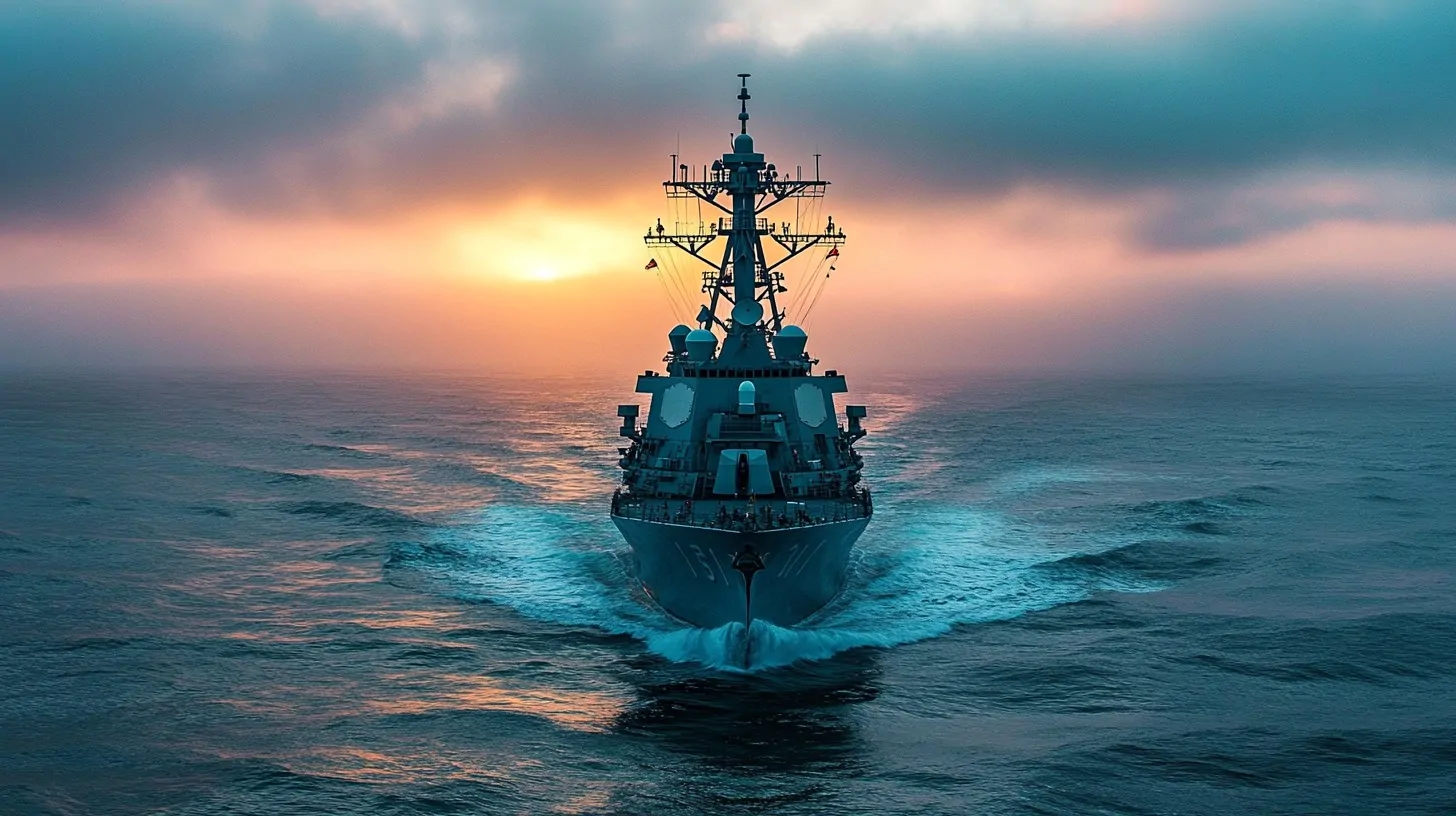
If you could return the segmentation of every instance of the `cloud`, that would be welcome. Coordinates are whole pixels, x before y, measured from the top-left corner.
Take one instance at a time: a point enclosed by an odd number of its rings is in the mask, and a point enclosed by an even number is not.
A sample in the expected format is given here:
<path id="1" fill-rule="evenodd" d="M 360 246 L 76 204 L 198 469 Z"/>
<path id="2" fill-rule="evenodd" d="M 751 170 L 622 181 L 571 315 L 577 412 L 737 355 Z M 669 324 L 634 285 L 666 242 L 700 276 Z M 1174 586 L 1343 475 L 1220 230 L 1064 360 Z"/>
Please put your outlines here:
<path id="1" fill-rule="evenodd" d="M 1343 168 L 1452 168 L 1456 155 L 1456 8 L 1445 2 L 1037 4 L 1020 12 L 990 1 L 971 5 L 928 4 L 893 27 L 865 7 L 818 28 L 802 13 L 809 35 L 748 42 L 741 7 L 639 3 L 442 4 L 427 13 L 392 3 L 9 5 L 0 10 L 0 51 L 10 63 L 0 102 L 20 119 L 0 137 L 0 218 L 89 214 L 136 187 L 185 170 L 211 179 L 223 200 L 253 208 L 389 209 L 437 197 L 482 201 L 521 188 L 564 195 L 637 185 L 676 132 L 707 161 L 732 122 L 732 74 L 754 71 L 753 124 L 777 155 L 804 155 L 818 143 L 850 187 L 890 186 L 889 195 L 992 196 L 1024 184 L 1062 185 L 1109 194 L 1221 183 L 1311 161 Z"/>
<path id="2" fill-rule="evenodd" d="M 476 370 L 532 374 L 620 373 L 635 360 L 647 365 L 660 358 L 670 322 L 660 310 L 646 311 L 632 278 L 625 273 L 588 289 L 552 289 L 551 285 L 498 283 L 486 288 L 446 282 L 380 281 L 368 287 L 287 281 L 266 288 L 239 281 L 131 282 L 101 286 L 35 288 L 0 292 L 6 320 L 0 321 L 0 369 L 129 366 L 238 366 L 272 368 L 390 368 Z M 1216 283 L 1137 283 L 1031 303 L 1007 296 L 985 296 L 974 302 L 888 303 L 879 297 L 846 298 L 832 292 L 834 319 L 810 326 L 810 350 L 828 368 L 847 368 L 858 379 L 875 372 L 1048 370 L 1103 374 L 1221 375 L 1456 374 L 1456 289 L 1449 280 L 1394 289 L 1380 282 L 1300 282 L 1255 290 Z M 563 354 L 563 327 L 573 337 L 610 338 L 603 342 L 576 342 Z"/>
<path id="3" fill-rule="evenodd" d="M 278 151 L 305 144 L 316 146 L 378 104 L 380 99 L 421 79 L 427 45 L 369 26 L 335 24 L 302 7 L 283 5 L 102 4 L 62 2 L 30 5 L 11 3 L 0 5 L 0 103 L 7 115 L 0 136 L 0 217 L 11 221 L 85 217 L 117 204 L 116 196 L 186 169 L 215 173 L 246 167 Z"/>
<path id="4" fill-rule="evenodd" d="M 650 187 L 676 135 L 686 161 L 712 160 L 733 120 L 733 73 L 753 70 L 752 123 L 760 143 L 782 167 L 810 163 L 812 148 L 821 148 L 840 199 L 859 205 L 927 197 L 944 202 L 1001 198 L 1022 187 L 1060 188 L 1146 206 L 1125 239 L 1156 252 L 1197 250 L 1253 240 L 1332 218 L 1395 221 L 1450 220 L 1456 168 L 1456 88 L 1456 17 L 1445 4 L 1335 4 L 1303 7 L 1181 4 L 1182 14 L 1156 13 L 1093 26 L 1043 19 L 1021 24 L 902 29 L 836 24 L 793 42 L 767 41 L 756 50 L 722 34 L 733 9 L 579 6 L 530 13 L 494 11 L 491 48 L 512 70 L 490 106 L 460 106 L 421 120 L 416 128 L 358 133 L 373 149 L 347 155 L 331 147 L 305 154 L 283 174 L 329 206 L 344 212 L 406 206 L 425 199 L 476 202 L 527 192 L 565 199 Z M 234 177 L 224 193 L 230 198 L 276 204 L 282 185 L 269 173 Z M 1355 200 L 1332 204 L 1306 192 L 1342 183 L 1353 175 L 1365 189 Z"/>
<path id="5" fill-rule="evenodd" d="M 1271 173 L 1236 183 L 1190 184 L 1145 200 L 1129 232 L 1139 247 L 1158 252 L 1196 251 L 1234 246 L 1310 227 L 1326 221 L 1421 224 L 1456 221 L 1456 174 L 1435 175 L 1394 172 L 1352 172 L 1328 168 Z"/>
<path id="6" fill-rule="evenodd" d="M 1310 161 L 1370 167 L 1389 164 L 1450 167 L 1456 157 L 1456 107 L 1445 103 L 1456 94 L 1456 10 L 1448 4 L 1418 3 L 1385 4 L 1325 3 L 1228 7 L 1234 10 L 1188 23 L 1101 30 L 1088 34 L 1059 31 L 991 35 L 970 41 L 924 41 L 908 56 L 885 55 L 868 39 L 802 57 L 825 92 L 813 96 L 817 108 L 850 112 L 859 125 L 832 131 L 850 135 L 855 153 L 878 163 L 892 163 L 934 185 L 1000 187 L 1031 179 L 1114 190 L 1220 178 Z"/>
<path id="7" fill-rule="evenodd" d="M 1042 370 L 1094 374 L 1153 374 L 1173 376 L 1286 375 L 1456 374 L 1456 287 L 1449 280 L 1394 287 L 1381 281 L 1298 281 L 1254 288 L 1219 282 L 1164 281 L 1105 286 L 1099 292 L 1028 302 L 990 296 L 965 305 L 886 304 L 863 300 L 836 300 L 837 320 L 809 333 L 814 353 L 831 366 L 852 364 L 857 372 Z M 877 331 L 875 344 L 862 343 L 865 326 L 888 326 L 900 326 L 899 331 Z"/>

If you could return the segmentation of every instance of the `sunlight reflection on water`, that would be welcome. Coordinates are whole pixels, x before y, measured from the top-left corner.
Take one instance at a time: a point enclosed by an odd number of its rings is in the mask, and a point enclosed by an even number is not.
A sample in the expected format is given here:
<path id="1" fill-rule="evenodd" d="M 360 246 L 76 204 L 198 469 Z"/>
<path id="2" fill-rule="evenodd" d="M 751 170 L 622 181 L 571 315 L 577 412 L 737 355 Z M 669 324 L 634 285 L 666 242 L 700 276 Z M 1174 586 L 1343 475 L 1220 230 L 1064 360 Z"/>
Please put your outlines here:
<path id="1" fill-rule="evenodd" d="M 848 591 L 802 628 L 761 632 L 754 651 L 776 667 L 739 673 L 724 662 L 732 632 L 697 631 L 670 620 L 633 586 L 630 553 L 606 515 L 616 471 L 614 403 L 635 400 L 621 388 L 571 382 L 304 377 L 173 385 L 156 402 L 137 381 L 59 401 L 32 393 L 24 424 L 0 425 L 0 464 L 27 474 L 1 491 L 0 741 L 6 748 L 0 812 L 225 814 L 309 812 L 619 813 L 1198 812 L 1214 789 L 1238 811 L 1326 812 L 1397 789 L 1448 792 L 1443 756 L 1452 636 L 1448 569 L 1451 389 L 1387 388 L 1378 400 L 1346 390 L 1150 389 L 1059 384 L 881 386 L 853 398 L 872 406 L 864 449 L 878 514 L 858 546 Z M 1375 724 L 1350 719 L 1362 707 L 1387 713 Z"/>
<path id="2" fill-rule="evenodd" d="M 631 696 L 598 691 L 569 690 L 544 686 L 510 683 L 495 678 L 457 674 L 413 673 L 382 676 L 378 696 L 366 702 L 372 710 L 389 715 L 420 715 L 443 712 L 496 711 L 527 715 L 544 719 L 558 726 L 574 730 L 604 732 L 633 700 Z"/>

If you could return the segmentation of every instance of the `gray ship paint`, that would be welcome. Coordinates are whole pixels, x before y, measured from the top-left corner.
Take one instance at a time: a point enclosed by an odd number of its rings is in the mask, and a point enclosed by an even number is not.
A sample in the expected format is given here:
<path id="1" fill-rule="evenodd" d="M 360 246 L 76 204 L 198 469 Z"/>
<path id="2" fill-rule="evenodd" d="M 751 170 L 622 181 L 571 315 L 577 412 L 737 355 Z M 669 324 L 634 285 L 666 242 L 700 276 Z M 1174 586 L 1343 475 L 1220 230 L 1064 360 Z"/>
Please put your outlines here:
<path id="1" fill-rule="evenodd" d="M 755 620 L 792 627 L 824 606 L 843 586 L 851 549 L 874 513 L 870 493 L 859 482 L 863 461 L 852 446 L 863 434 L 864 407 L 849 405 L 840 424 L 833 397 L 848 390 L 837 370 L 816 375 L 804 331 L 787 320 L 777 296 L 787 292 L 779 267 L 804 253 L 824 252 L 826 261 L 835 257 L 846 236 L 830 217 L 824 227 L 772 222 L 762 214 L 789 199 L 822 198 L 829 181 L 779 175 L 747 134 L 747 74 L 742 74 L 740 129 L 729 152 L 693 179 L 683 164 L 664 185 L 669 197 L 694 198 L 726 214 L 694 232 L 674 235 L 659 222 L 644 237 L 649 247 L 681 252 L 709 267 L 703 278 L 708 301 L 699 311 L 696 329 L 682 324 L 669 331 L 665 375 L 650 370 L 638 377 L 636 390 L 651 399 L 644 422 L 638 404 L 618 406 L 627 447 L 621 448 L 622 485 L 612 498 L 611 517 L 632 548 L 636 575 L 646 592 L 670 615 L 706 629 L 742 622 L 748 634 Z M 773 260 L 765 251 L 766 238 L 775 249 Z"/>

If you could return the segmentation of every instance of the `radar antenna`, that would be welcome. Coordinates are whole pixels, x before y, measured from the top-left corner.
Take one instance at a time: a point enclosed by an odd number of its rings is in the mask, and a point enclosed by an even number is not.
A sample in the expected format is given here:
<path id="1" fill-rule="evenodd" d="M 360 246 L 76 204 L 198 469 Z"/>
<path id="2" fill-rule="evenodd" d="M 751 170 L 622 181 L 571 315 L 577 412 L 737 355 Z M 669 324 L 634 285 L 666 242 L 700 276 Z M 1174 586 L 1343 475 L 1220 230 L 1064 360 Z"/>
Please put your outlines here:
<path id="1" fill-rule="evenodd" d="M 753 138 L 747 130 L 748 73 L 740 73 L 740 132 L 732 139 L 732 150 L 706 168 L 701 181 L 677 171 L 678 154 L 673 154 L 674 169 L 671 180 L 662 183 L 669 199 L 697 199 L 724 213 L 712 224 L 701 224 L 697 232 L 668 233 L 659 225 L 649 229 L 643 240 L 649 247 L 674 248 L 709 267 L 703 274 L 702 290 L 709 298 L 696 319 L 701 328 L 724 327 L 730 335 L 765 330 L 778 333 L 787 317 L 776 296 L 787 292 L 781 266 L 815 247 L 840 247 L 846 242 L 845 232 L 830 219 L 824 229 L 806 229 L 797 223 L 773 224 L 761 215 L 774 206 L 789 199 L 822 199 L 830 182 L 819 178 L 819 154 L 815 153 L 815 172 L 813 180 L 783 176 L 755 150 Z M 763 245 L 765 236 L 783 253 L 770 262 Z M 721 304 L 730 303 L 729 322 L 717 315 Z M 724 238 L 721 251 L 709 247 Z"/>
<path id="2" fill-rule="evenodd" d="M 737 75 L 741 80 L 742 86 L 739 94 L 737 98 L 741 101 L 741 111 L 739 115 L 740 125 L 740 134 L 747 134 L 746 126 L 750 117 L 746 109 L 746 103 L 751 97 L 747 90 L 746 83 L 747 78 L 752 76 L 748 73 L 741 73 Z"/>

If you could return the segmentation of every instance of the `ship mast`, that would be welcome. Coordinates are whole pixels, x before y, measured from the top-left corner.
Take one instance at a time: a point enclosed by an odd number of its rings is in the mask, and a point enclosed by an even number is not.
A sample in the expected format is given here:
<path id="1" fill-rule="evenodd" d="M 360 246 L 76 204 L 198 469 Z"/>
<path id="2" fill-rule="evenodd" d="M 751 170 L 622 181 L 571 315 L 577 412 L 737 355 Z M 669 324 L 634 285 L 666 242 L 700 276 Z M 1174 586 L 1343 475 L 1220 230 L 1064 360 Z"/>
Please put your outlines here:
<path id="1" fill-rule="evenodd" d="M 754 152 L 753 137 L 747 132 L 748 114 L 746 104 L 751 97 L 745 84 L 751 74 L 743 73 L 740 77 L 740 132 L 733 138 L 731 151 L 705 169 L 703 180 L 689 179 L 686 170 L 679 179 L 676 166 L 671 180 L 663 182 L 668 198 L 697 198 L 727 215 L 718 219 L 715 228 L 680 234 L 668 233 L 660 220 L 644 237 L 650 247 L 674 247 L 711 268 L 703 273 L 702 291 L 710 297 L 696 318 L 700 328 L 710 329 L 716 324 L 732 335 L 781 330 L 786 316 L 778 304 L 776 295 L 787 291 L 778 267 L 816 246 L 838 247 L 845 242 L 845 234 L 829 216 L 823 232 L 800 232 L 798 226 L 770 224 L 762 214 L 783 201 L 796 198 L 822 198 L 830 182 L 819 178 L 817 156 L 814 179 L 781 177 L 774 164 L 765 162 L 765 154 Z M 770 263 L 764 251 L 764 236 L 772 240 L 785 254 Z M 709 259 L 705 253 L 718 238 L 726 239 L 717 263 Z M 732 304 L 726 323 L 717 313 L 721 302 Z M 732 206 L 727 206 L 718 199 L 726 193 Z"/>

